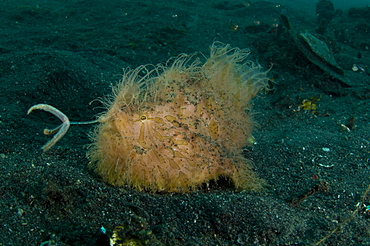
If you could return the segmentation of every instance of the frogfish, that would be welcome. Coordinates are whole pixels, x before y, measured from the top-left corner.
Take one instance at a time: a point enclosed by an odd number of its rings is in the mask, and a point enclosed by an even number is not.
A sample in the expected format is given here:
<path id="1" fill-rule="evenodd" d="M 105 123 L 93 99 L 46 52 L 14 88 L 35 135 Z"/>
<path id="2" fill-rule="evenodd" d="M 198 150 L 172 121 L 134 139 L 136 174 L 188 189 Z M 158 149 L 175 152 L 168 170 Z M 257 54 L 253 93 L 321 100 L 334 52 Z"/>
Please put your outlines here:
<path id="1" fill-rule="evenodd" d="M 245 158 L 242 153 L 243 148 L 252 142 L 251 132 L 254 127 L 251 112 L 251 99 L 268 87 L 267 71 L 263 71 L 259 65 L 246 59 L 250 52 L 246 49 L 233 48 L 220 42 L 215 42 L 210 47 L 210 57 L 204 61 L 195 54 L 189 55 L 183 54 L 170 60 L 165 64 L 140 66 L 135 69 L 126 69 L 120 82 L 114 87 L 112 95 L 105 103 L 107 110 L 96 120 L 98 124 L 90 135 L 92 141 L 87 154 L 89 161 L 88 165 L 107 183 L 114 186 L 129 186 L 141 191 L 158 192 L 188 192 L 196 190 L 204 184 L 224 178 L 230 182 L 236 190 L 259 190 L 263 185 L 264 181 L 258 177 L 253 170 L 251 161 Z M 29 113 L 35 109 L 41 109 L 56 114 L 64 123 L 53 131 L 47 129 L 43 132 L 56 135 L 43 147 L 46 151 L 59 140 L 73 123 L 61 112 L 51 106 L 40 104 L 30 108 Z"/>

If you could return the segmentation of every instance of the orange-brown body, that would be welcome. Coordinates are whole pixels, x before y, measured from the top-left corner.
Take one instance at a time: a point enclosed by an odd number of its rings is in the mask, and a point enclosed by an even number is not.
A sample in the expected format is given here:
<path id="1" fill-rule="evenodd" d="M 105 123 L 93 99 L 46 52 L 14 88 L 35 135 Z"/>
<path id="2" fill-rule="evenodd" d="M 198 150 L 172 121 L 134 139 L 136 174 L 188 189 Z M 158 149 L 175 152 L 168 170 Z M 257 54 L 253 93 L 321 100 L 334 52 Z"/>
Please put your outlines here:
<path id="1" fill-rule="evenodd" d="M 248 54 L 246 50 L 230 49 L 228 45 L 216 43 L 211 46 L 211 55 L 204 65 L 200 65 L 198 59 L 191 63 L 192 56 L 182 55 L 167 67 L 159 65 L 149 72 L 146 65 L 126 72 L 120 84 L 115 88 L 113 101 L 108 104 L 108 110 L 100 119 L 101 123 L 97 128 L 93 138 L 94 143 L 89 151 L 90 165 L 107 183 L 118 186 L 128 185 L 139 190 L 177 192 L 188 192 L 211 180 L 216 180 L 222 176 L 230 179 L 237 189 L 256 189 L 261 187 L 261 180 L 255 177 L 249 162 L 241 156 L 241 148 L 249 143 L 253 125 L 250 115 L 246 111 L 252 98 L 262 89 L 266 87 L 266 74 L 252 64 L 242 63 Z M 147 72 L 144 77 L 138 75 L 143 71 Z"/>

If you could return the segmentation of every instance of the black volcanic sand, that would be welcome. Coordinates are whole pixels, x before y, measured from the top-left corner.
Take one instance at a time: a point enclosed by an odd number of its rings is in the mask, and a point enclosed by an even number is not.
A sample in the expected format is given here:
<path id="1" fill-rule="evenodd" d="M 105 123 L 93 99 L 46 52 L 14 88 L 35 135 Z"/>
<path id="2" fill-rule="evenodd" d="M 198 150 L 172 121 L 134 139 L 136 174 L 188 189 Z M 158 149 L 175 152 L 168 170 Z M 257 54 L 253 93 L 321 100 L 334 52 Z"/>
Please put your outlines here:
<path id="1" fill-rule="evenodd" d="M 109 240 L 116 240 L 116 245 L 215 245 L 312 245 L 340 226 L 322 245 L 370 245 L 370 212 L 365 207 L 370 204 L 370 195 L 361 198 L 370 182 L 369 152 L 370 148 L 369 124 L 370 108 L 370 43 L 369 8 L 348 11 L 337 11 L 324 34 L 316 36 L 326 41 L 333 55 L 355 86 L 347 87 L 332 78 L 306 59 L 294 43 L 286 29 L 278 30 L 273 25 L 279 23 L 279 14 L 285 7 L 294 28 L 315 34 L 317 21 L 301 12 L 274 3 L 259 1 L 250 5 L 242 1 L 165 1 L 79 0 L 60 1 L 54 0 L 37 2 L 21 1 L 1 1 L 0 67 L 1 85 L 0 109 L 1 213 L 0 245 L 109 245 Z M 90 120 L 105 109 L 99 100 L 110 94 L 112 86 L 118 82 L 125 68 L 150 63 L 157 64 L 181 53 L 201 52 L 208 56 L 208 49 L 214 40 L 251 50 L 251 59 L 267 69 L 273 66 L 269 74 L 272 90 L 254 100 L 253 115 L 258 124 L 254 132 L 255 145 L 245 148 L 245 156 L 254 162 L 255 170 L 268 184 L 264 192 L 236 192 L 223 180 L 190 194 L 154 194 L 139 192 L 128 187 L 112 187 L 104 183 L 87 168 L 86 147 L 90 142 L 88 135 L 93 129 L 92 125 L 73 126 L 62 140 L 46 154 L 39 148 L 51 138 L 42 134 L 44 128 L 57 126 L 61 122 L 48 112 L 36 111 L 27 116 L 27 109 L 38 102 L 56 106 L 73 120 Z M 322 183 L 325 187 L 302 201 L 296 201 Z M 310 102 L 316 105 L 316 111 L 309 107 Z M 300 108 L 305 99 L 307 108 Z M 354 63 L 359 70 L 352 70 Z"/>

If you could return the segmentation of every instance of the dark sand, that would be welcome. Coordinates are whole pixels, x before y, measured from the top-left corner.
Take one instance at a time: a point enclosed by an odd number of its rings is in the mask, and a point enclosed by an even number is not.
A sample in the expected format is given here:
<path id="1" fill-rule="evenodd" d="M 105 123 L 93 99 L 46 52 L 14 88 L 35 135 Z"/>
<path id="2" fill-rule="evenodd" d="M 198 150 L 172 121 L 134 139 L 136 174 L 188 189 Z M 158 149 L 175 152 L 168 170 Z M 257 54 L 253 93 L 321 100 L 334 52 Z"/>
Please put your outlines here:
<path id="1" fill-rule="evenodd" d="M 0 245 L 107 245 L 115 233 L 125 245 L 309 245 L 319 241 L 348 219 L 354 217 L 321 245 L 370 245 L 370 214 L 364 206 L 370 205 L 370 196 L 364 197 L 364 203 L 359 205 L 370 180 L 370 138 L 369 134 L 370 98 L 370 28 L 365 14 L 348 16 L 347 12 L 339 13 L 329 26 L 329 30 L 321 37 L 328 43 L 335 58 L 355 86 L 346 87 L 307 60 L 295 45 L 286 29 L 278 38 L 274 27 L 284 6 L 260 1 L 249 6 L 243 1 L 168 1 L 164 0 L 148 1 L 99 0 L 65 1 L 52 0 L 35 3 L 26 0 L 12 1 L 1 1 L 0 27 L 0 106 L 0 180 L 1 212 Z M 209 47 L 214 40 L 252 50 L 251 58 L 266 69 L 274 64 L 270 72 L 272 91 L 254 100 L 254 117 L 258 124 L 253 134 L 257 142 L 251 147 L 246 147 L 245 156 L 253 161 L 256 173 L 269 184 L 264 192 L 238 192 L 220 183 L 190 194 L 152 194 L 136 191 L 128 187 L 112 187 L 104 183 L 87 168 L 86 147 L 90 142 L 88 135 L 94 126 L 73 126 L 64 138 L 46 154 L 39 148 L 51 138 L 42 134 L 44 128 L 57 126 L 61 122 L 50 114 L 38 110 L 27 116 L 27 108 L 38 103 L 51 104 L 63 111 L 73 120 L 90 120 L 103 109 L 98 99 L 110 94 L 112 85 L 117 83 L 124 68 L 150 63 L 157 64 L 181 53 L 201 52 L 207 56 Z M 289 15 L 297 30 L 304 30 L 314 34 L 318 22 L 310 15 L 288 8 Z M 316 193 L 293 207 L 291 201 L 300 197 L 320 182 L 327 182 L 328 191 Z M 298 108 L 306 98 L 317 105 L 317 111 Z M 361 68 L 357 71 L 351 70 L 355 63 Z"/>

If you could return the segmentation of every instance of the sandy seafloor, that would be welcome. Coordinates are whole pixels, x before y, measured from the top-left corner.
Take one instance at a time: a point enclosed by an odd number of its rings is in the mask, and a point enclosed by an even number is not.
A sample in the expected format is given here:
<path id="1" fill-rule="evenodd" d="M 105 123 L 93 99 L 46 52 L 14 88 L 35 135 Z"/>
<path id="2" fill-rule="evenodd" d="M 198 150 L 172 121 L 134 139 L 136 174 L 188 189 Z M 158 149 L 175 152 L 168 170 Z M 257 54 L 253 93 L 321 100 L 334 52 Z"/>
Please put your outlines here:
<path id="1" fill-rule="evenodd" d="M 317 35 L 328 42 L 331 52 L 354 86 L 346 86 L 329 76 L 305 58 L 286 30 L 278 38 L 274 24 L 279 23 L 279 15 L 285 7 L 297 32 L 306 31 L 316 35 L 317 21 L 302 10 L 297 10 L 275 3 L 259 1 L 249 5 L 247 1 L 157 1 L 91 0 L 10 1 L 2 0 L 0 6 L 0 184 L 0 245 L 109 245 L 115 233 L 117 245 L 309 245 L 314 244 L 340 226 L 322 245 L 370 245 L 370 212 L 366 207 L 370 202 L 370 195 L 362 197 L 370 181 L 369 151 L 370 147 L 369 123 L 370 109 L 370 41 L 369 8 L 354 11 L 350 16 L 347 11 L 338 11 L 323 36 Z M 62 140 L 49 152 L 43 153 L 40 147 L 50 138 L 42 134 L 43 128 L 56 126 L 61 122 L 50 114 L 40 111 L 27 115 L 27 109 L 38 102 L 56 106 L 73 120 L 89 120 L 104 109 L 98 99 L 110 94 L 112 86 L 118 82 L 124 68 L 165 62 L 172 56 L 199 51 L 208 56 L 210 46 L 214 40 L 251 50 L 250 59 L 267 69 L 273 64 L 270 74 L 272 91 L 253 100 L 253 116 L 258 125 L 253 134 L 257 142 L 244 150 L 246 158 L 253 160 L 255 172 L 269 184 L 263 192 L 237 192 L 218 183 L 189 194 L 154 194 L 139 192 L 128 187 L 112 187 L 104 183 L 87 168 L 86 147 L 90 142 L 88 135 L 94 126 L 73 126 Z M 290 202 L 306 193 L 320 182 L 327 182 L 328 192 L 318 192 L 294 207 Z M 318 106 L 316 111 L 299 108 L 304 100 L 310 100 Z"/>

